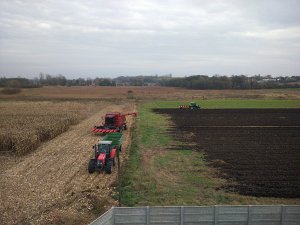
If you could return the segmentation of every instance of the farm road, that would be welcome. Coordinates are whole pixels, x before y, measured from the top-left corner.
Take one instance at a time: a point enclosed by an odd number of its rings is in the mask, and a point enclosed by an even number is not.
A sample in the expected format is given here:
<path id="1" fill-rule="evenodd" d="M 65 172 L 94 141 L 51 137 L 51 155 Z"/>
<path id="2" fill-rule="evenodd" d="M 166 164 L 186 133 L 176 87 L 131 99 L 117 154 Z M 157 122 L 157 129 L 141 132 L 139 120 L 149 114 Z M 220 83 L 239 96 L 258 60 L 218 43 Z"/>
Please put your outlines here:
<path id="1" fill-rule="evenodd" d="M 122 105 L 109 106 L 83 121 L 79 124 L 71 127 L 68 131 L 49 141 L 43 144 L 35 151 L 29 155 L 25 156 L 23 160 L 0 174 L 0 224 L 86 224 L 95 218 L 100 211 L 105 210 L 116 204 L 116 201 L 111 198 L 113 191 L 113 186 L 116 180 L 117 174 L 115 169 L 111 175 L 93 173 L 95 174 L 88 174 L 87 169 L 88 160 L 93 154 L 91 146 L 100 138 L 90 133 L 90 128 L 95 124 L 102 122 L 102 118 L 106 112 L 112 111 L 129 112 L 133 111 L 135 107 L 130 103 L 126 103 Z M 130 129 L 133 119 L 128 117 L 128 131 L 124 131 L 123 144 L 123 150 L 121 154 L 121 162 L 126 156 L 126 150 L 130 142 L 129 137 Z"/>

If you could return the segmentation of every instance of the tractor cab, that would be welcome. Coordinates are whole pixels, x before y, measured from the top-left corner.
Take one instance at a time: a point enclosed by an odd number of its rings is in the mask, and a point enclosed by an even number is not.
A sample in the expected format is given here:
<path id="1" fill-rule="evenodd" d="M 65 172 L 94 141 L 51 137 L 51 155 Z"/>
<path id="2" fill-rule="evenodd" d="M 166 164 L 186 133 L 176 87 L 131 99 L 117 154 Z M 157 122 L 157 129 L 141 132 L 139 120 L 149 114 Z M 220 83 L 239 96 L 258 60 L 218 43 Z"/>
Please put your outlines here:
<path id="1" fill-rule="evenodd" d="M 97 151 L 98 154 L 103 153 L 105 153 L 109 155 L 110 154 L 112 141 L 99 141 L 98 146 L 98 151 L 97 149 L 98 153 Z"/>

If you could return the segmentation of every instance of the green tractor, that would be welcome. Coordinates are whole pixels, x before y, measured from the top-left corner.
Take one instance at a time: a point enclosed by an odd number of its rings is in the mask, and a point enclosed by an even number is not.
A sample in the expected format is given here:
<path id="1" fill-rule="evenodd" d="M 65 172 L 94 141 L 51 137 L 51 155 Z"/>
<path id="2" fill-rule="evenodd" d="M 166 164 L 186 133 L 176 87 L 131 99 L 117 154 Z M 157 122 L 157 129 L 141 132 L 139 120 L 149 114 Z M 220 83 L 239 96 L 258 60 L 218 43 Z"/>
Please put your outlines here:
<path id="1" fill-rule="evenodd" d="M 179 108 L 182 109 L 193 109 L 191 110 L 200 109 L 201 108 L 199 104 L 198 106 L 198 104 L 194 102 L 190 102 L 189 105 L 180 105 Z"/>
<path id="2" fill-rule="evenodd" d="M 195 103 L 196 102 L 190 102 L 189 107 L 191 109 L 200 109 L 200 105 Z"/>

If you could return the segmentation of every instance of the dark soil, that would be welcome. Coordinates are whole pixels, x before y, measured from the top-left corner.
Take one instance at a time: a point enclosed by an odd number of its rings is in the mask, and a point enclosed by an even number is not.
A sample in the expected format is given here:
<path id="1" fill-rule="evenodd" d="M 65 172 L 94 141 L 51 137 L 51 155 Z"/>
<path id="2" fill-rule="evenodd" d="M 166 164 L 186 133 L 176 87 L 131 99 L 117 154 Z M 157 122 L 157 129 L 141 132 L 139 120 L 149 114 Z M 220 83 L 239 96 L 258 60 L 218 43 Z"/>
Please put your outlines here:
<path id="1" fill-rule="evenodd" d="M 300 198 L 300 109 L 203 109 L 199 110 L 177 109 L 155 109 L 156 112 L 170 115 L 175 125 L 170 130 L 177 138 L 187 144 L 191 142 L 195 143 L 193 149 L 204 152 L 210 165 L 219 169 L 221 176 L 226 178 L 231 181 L 224 188 L 231 191 L 236 191 L 244 195 L 273 197 L 296 198 Z"/>

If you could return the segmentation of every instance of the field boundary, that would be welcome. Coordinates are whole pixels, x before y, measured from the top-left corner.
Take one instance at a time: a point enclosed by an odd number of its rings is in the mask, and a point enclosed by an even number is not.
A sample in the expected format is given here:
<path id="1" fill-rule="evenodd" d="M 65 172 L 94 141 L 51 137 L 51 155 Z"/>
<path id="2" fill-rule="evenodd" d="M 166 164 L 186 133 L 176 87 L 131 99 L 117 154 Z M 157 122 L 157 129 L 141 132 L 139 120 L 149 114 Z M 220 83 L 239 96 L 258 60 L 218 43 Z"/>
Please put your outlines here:
<path id="1" fill-rule="evenodd" d="M 162 207 L 114 207 L 91 223 L 89 225 L 114 225 L 137 224 L 143 225 L 162 224 L 168 224 L 181 225 L 190 224 L 204 225 L 211 224 L 209 225 L 224 224 L 239 224 L 256 225 L 261 224 L 284 225 L 295 225 L 300 223 L 300 205 L 249 205 L 237 206 L 215 205 L 213 206 L 184 206 Z"/>

